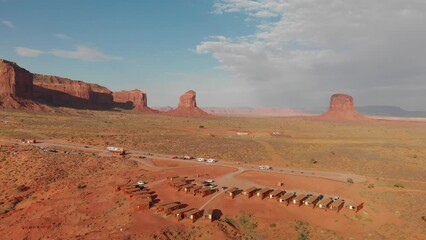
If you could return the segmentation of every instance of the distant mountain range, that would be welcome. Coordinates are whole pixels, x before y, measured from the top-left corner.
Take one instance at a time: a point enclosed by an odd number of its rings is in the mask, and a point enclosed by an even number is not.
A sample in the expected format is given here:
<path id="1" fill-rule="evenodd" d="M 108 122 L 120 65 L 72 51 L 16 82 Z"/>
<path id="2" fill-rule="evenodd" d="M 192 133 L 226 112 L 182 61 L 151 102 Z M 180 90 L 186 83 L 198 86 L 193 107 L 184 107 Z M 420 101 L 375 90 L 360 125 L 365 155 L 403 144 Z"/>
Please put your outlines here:
<path id="1" fill-rule="evenodd" d="M 426 117 L 426 111 L 411 111 L 405 110 L 400 107 L 392 106 L 364 106 L 360 107 L 356 107 L 356 110 L 363 114 L 367 115 L 376 116 L 381 116 L 400 117 Z"/>

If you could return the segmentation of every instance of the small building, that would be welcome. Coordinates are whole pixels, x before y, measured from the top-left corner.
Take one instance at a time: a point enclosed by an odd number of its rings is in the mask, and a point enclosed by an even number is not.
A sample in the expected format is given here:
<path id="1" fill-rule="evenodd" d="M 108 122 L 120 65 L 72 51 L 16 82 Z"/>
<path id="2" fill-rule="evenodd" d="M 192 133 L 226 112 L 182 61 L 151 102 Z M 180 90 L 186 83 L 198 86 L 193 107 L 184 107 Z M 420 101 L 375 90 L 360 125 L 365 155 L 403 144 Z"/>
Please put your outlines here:
<path id="1" fill-rule="evenodd" d="M 311 205 L 315 206 L 318 201 L 321 200 L 322 196 L 319 196 L 313 195 L 307 198 L 308 199 L 303 200 L 303 205 L 307 206 Z"/>
<path id="2" fill-rule="evenodd" d="M 195 193 L 198 194 L 203 197 L 205 197 L 215 192 L 216 190 L 217 189 L 207 188 L 202 188 L 200 189 Z"/>
<path id="3" fill-rule="evenodd" d="M 172 212 L 178 209 L 182 208 L 183 205 L 179 203 L 173 203 L 175 204 L 171 204 L 164 207 L 164 211 L 165 215 L 166 216 L 170 215 Z"/>
<path id="4" fill-rule="evenodd" d="M 226 190 L 225 192 L 225 196 L 228 196 L 232 199 L 236 197 L 234 196 L 236 196 L 238 192 L 238 188 L 234 187 L 231 188 Z"/>
<path id="5" fill-rule="evenodd" d="M 250 198 L 257 192 L 258 188 L 256 187 L 252 187 L 250 188 L 249 188 L 243 191 L 242 194 L 248 198 Z"/>
<path id="6" fill-rule="evenodd" d="M 195 208 L 191 208 L 185 207 L 187 208 L 181 208 L 174 211 L 172 213 L 177 219 L 179 221 L 183 220 L 185 216 L 185 213 L 194 209 Z"/>
<path id="7" fill-rule="evenodd" d="M 261 197 L 259 198 L 263 199 L 270 193 L 274 190 L 273 189 L 265 188 L 263 188 L 256 192 L 256 196 Z"/>
<path id="8" fill-rule="evenodd" d="M 312 195 L 307 194 L 309 195 L 302 194 L 298 196 L 296 196 L 296 197 L 292 199 L 292 203 L 296 205 L 300 206 L 302 205 L 304 200 L 310 197 Z"/>
<path id="9" fill-rule="evenodd" d="M 193 185 L 194 184 L 187 183 L 178 187 L 178 191 L 182 191 L 182 190 L 186 192 L 186 190 L 184 189 L 188 188 L 188 189 L 192 187 Z"/>
<path id="10" fill-rule="evenodd" d="M 275 190 L 269 193 L 269 198 L 272 199 L 277 199 L 281 197 L 281 195 L 285 194 L 287 192 L 283 190 Z"/>
<path id="11" fill-rule="evenodd" d="M 190 193 L 194 195 L 194 197 L 197 193 L 202 187 L 203 186 L 195 186 L 191 188 L 190 187 L 189 191 L 186 192 L 189 193 Z"/>
<path id="12" fill-rule="evenodd" d="M 191 188 L 192 188 L 197 185 L 193 184 L 187 184 L 189 185 L 185 186 L 182 188 L 184 192 L 189 192 Z"/>
<path id="13" fill-rule="evenodd" d="M 330 210 L 337 210 L 338 213 L 344 206 L 345 201 L 342 199 L 337 199 L 337 200 L 331 203 L 328 207 Z"/>
<path id="14" fill-rule="evenodd" d="M 135 209 L 136 211 L 145 210 L 149 209 L 151 206 L 151 200 L 149 199 L 143 199 L 139 200 L 136 204 Z"/>
<path id="15" fill-rule="evenodd" d="M 212 209 L 208 209 L 210 210 L 205 211 L 203 217 L 204 220 L 208 220 L 212 222 L 214 219 L 214 210 Z"/>
<path id="16" fill-rule="evenodd" d="M 288 192 L 286 193 L 279 198 L 279 202 L 282 203 L 286 202 L 288 206 L 292 200 L 296 197 L 296 193 L 294 192 Z"/>
<path id="17" fill-rule="evenodd" d="M 181 202 L 168 202 L 154 206 L 156 207 L 156 212 L 160 212 L 164 211 L 165 207 L 166 207 L 173 204 L 178 204 Z"/>
<path id="18" fill-rule="evenodd" d="M 355 203 L 346 204 L 346 208 L 353 211 L 357 212 L 361 210 L 363 208 L 364 204 L 364 202 L 359 202 L 357 203 L 353 204 Z"/>
<path id="19" fill-rule="evenodd" d="M 315 206 L 313 207 L 317 207 L 321 209 L 327 209 L 332 202 L 333 204 L 333 200 L 330 198 L 324 198 L 320 200 L 319 200 Z"/>
<path id="20" fill-rule="evenodd" d="M 193 209 L 185 213 L 185 218 L 190 219 L 192 222 L 193 223 L 198 219 L 202 217 L 203 217 L 204 210 L 197 209 Z"/>
<path id="21" fill-rule="evenodd" d="M 168 182 L 169 181 L 173 181 L 178 178 L 180 177 L 176 175 L 175 176 L 171 176 L 167 177 Z"/>

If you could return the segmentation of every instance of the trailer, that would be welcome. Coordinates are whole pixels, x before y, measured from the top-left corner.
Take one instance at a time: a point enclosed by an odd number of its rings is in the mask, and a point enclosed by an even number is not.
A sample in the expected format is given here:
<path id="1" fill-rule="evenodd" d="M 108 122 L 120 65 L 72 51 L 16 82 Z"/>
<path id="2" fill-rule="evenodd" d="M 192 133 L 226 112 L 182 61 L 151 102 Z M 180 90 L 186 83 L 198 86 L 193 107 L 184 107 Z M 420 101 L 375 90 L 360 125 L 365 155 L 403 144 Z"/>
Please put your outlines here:
<path id="1" fill-rule="evenodd" d="M 126 153 L 126 151 L 122 148 L 109 146 L 105 148 L 107 149 L 107 150 L 113 153 L 121 155 L 125 155 Z"/>

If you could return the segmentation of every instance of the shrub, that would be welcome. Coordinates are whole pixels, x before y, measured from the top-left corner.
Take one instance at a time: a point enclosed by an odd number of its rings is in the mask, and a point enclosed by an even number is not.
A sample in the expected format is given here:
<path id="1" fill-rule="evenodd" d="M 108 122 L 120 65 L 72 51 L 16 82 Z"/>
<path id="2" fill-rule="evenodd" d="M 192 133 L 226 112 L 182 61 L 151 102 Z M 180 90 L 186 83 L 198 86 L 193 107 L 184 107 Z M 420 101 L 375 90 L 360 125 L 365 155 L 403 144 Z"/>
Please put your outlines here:
<path id="1" fill-rule="evenodd" d="M 277 226 L 275 225 L 277 224 L 274 223 L 270 224 L 271 229 L 272 228 L 275 228 Z"/>
<path id="2" fill-rule="evenodd" d="M 77 184 L 77 188 L 79 189 L 83 189 L 87 187 L 87 185 L 83 182 L 81 182 Z"/>
<path id="3" fill-rule="evenodd" d="M 401 183 L 397 183 L 393 185 L 395 186 L 394 187 L 400 188 L 404 188 L 405 186 Z"/>
<path id="4" fill-rule="evenodd" d="M 201 129 L 205 128 L 204 125 L 199 125 L 200 130 Z"/>
<path id="5" fill-rule="evenodd" d="M 370 184 L 369 183 L 368 188 L 374 188 L 376 186 L 374 184 Z"/>
<path id="6" fill-rule="evenodd" d="M 16 187 L 16 190 L 19 192 L 23 192 L 29 189 L 30 188 L 24 185 L 18 185 L 20 186 Z"/>
<path id="7" fill-rule="evenodd" d="M 347 181 L 348 183 L 353 184 L 354 182 L 352 178 L 348 178 Z"/>

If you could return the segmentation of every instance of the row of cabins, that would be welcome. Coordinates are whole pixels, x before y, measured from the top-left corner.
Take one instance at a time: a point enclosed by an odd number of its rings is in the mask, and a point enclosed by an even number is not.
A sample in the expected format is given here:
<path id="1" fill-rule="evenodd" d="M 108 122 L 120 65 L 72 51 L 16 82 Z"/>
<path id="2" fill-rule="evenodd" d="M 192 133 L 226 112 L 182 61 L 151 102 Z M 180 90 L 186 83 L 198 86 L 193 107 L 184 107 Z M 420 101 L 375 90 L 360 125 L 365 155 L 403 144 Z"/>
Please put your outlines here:
<path id="1" fill-rule="evenodd" d="M 177 189 L 178 191 L 182 191 L 188 194 L 193 194 L 191 195 L 205 197 L 217 191 L 217 189 L 215 189 L 207 187 L 203 187 L 192 183 L 194 181 L 193 179 L 183 178 L 175 176 L 175 177 L 168 177 L 169 185 Z"/>
<path id="2" fill-rule="evenodd" d="M 191 208 L 186 205 L 179 202 L 167 202 L 169 203 L 160 204 L 156 206 L 156 212 L 159 213 L 164 213 L 166 217 L 167 216 L 172 215 L 179 221 L 186 219 L 192 222 L 193 223 L 199 219 L 207 220 L 211 221 L 215 220 L 215 210 L 211 209 L 206 211 L 202 209 Z"/>
<path id="3" fill-rule="evenodd" d="M 120 185 L 122 186 L 117 186 L 115 190 L 117 191 L 121 191 L 125 197 L 126 197 L 133 200 L 134 202 L 135 210 L 145 210 L 150 208 L 153 206 L 155 199 L 154 192 L 146 188 L 142 188 L 136 185 Z"/>
<path id="4" fill-rule="evenodd" d="M 270 199 L 274 199 L 281 203 L 287 203 L 288 206 L 291 203 L 295 205 L 302 206 L 311 206 L 314 208 L 336 210 L 339 212 L 346 204 L 347 209 L 352 210 L 356 212 L 360 211 L 364 207 L 362 202 L 354 204 L 348 204 L 342 199 L 324 198 L 324 195 L 303 194 L 297 195 L 297 192 L 287 192 L 284 190 L 275 190 L 268 188 L 263 188 L 251 187 L 243 191 L 242 190 L 242 195 L 249 198 L 256 196 L 262 199 L 269 197 Z M 238 189 L 234 187 L 229 189 L 230 190 L 225 191 L 225 195 L 234 198 L 238 193 Z"/>

